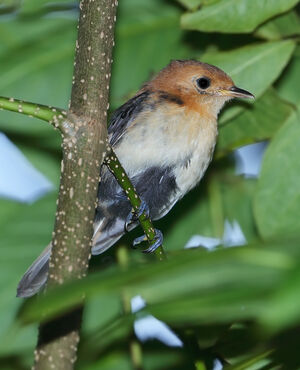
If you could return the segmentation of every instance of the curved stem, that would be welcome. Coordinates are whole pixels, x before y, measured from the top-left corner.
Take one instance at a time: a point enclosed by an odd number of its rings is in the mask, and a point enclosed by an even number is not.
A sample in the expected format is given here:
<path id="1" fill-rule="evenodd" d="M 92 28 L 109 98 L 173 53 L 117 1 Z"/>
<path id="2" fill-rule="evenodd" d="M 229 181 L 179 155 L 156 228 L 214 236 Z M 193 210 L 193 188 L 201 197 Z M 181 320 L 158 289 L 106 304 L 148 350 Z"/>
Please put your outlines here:
<path id="1" fill-rule="evenodd" d="M 138 212 L 141 204 L 141 200 L 136 191 L 136 190 L 130 180 L 113 150 L 111 147 L 109 147 L 104 162 L 109 168 L 114 175 L 127 196 L 135 212 Z M 151 220 L 148 215 L 144 212 L 139 218 L 140 224 L 144 231 L 150 246 L 155 243 L 155 230 Z M 162 246 L 160 246 L 154 252 L 158 259 L 162 261 L 166 257 Z"/>

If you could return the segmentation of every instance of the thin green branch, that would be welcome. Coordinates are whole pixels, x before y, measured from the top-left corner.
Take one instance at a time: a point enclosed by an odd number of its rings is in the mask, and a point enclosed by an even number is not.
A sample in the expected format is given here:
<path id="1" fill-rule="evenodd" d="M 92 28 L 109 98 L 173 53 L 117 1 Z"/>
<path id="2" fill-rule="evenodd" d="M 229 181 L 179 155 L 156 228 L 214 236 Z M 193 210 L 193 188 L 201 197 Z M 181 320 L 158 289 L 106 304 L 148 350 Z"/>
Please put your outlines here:
<path id="1" fill-rule="evenodd" d="M 24 101 L 12 98 L 0 97 L 0 109 L 6 110 L 14 112 L 19 113 L 46 121 L 53 125 L 54 127 L 59 128 L 62 122 L 66 117 L 67 112 L 53 107 Z"/>
<path id="2" fill-rule="evenodd" d="M 65 130 L 65 126 L 66 112 L 58 108 L 26 102 L 12 98 L 0 97 L 0 107 L 4 109 L 38 118 L 48 122 L 56 127 L 62 132 Z M 135 212 L 138 212 L 141 202 L 140 198 L 126 173 L 113 150 L 110 146 L 109 146 L 104 163 L 108 166 L 110 170 L 114 175 L 122 188 L 125 192 Z M 155 231 L 151 220 L 145 212 L 139 217 L 139 221 L 144 231 L 150 247 L 155 241 Z M 165 254 L 162 246 L 156 249 L 155 254 L 159 260 L 165 259 Z"/>
<path id="3" fill-rule="evenodd" d="M 130 180 L 118 159 L 112 148 L 110 147 L 107 152 L 104 162 L 109 168 L 116 178 L 118 182 L 124 191 L 130 202 L 133 208 L 134 212 L 138 212 L 140 208 L 141 204 L 141 200 L 136 191 L 136 190 Z M 156 234 L 151 220 L 149 216 L 148 217 L 145 211 L 139 218 L 140 224 L 144 231 L 150 246 L 155 243 L 155 238 Z M 155 251 L 155 255 L 161 260 L 165 259 L 165 254 L 162 246 L 159 246 Z"/>

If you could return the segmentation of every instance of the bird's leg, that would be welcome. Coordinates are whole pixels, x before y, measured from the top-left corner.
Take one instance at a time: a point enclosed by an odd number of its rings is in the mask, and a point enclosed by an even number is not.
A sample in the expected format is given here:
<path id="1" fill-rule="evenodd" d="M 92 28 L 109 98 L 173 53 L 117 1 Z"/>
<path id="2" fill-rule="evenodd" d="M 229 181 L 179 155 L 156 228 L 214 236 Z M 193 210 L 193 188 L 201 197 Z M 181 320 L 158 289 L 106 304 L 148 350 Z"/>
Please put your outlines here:
<path id="1" fill-rule="evenodd" d="M 125 226 L 124 227 L 126 232 L 128 232 L 128 227 L 134 222 L 138 221 L 138 219 L 144 212 L 147 218 L 148 216 L 149 218 L 150 212 L 149 208 L 147 204 L 144 200 L 141 200 L 141 203 L 137 211 L 133 207 L 130 213 L 128 215 L 125 222 Z"/>
<path id="2" fill-rule="evenodd" d="M 150 212 L 148 204 L 141 198 L 141 202 L 137 210 L 133 208 L 132 209 L 126 218 L 124 228 L 127 233 L 128 229 L 131 224 L 138 221 L 139 217 L 144 214 L 146 218 L 149 218 Z M 153 229 L 155 234 L 151 241 L 151 245 L 147 249 L 142 252 L 146 253 L 151 253 L 161 246 L 163 241 L 163 235 L 161 231 L 157 229 Z M 142 242 L 149 240 L 145 234 L 133 240 L 133 247 L 135 247 Z M 116 195 L 116 198 L 121 201 L 129 200 L 125 192 L 123 192 Z"/>
<path id="3" fill-rule="evenodd" d="M 151 239 L 155 241 L 154 242 L 150 247 L 143 251 L 145 253 L 150 253 L 154 252 L 157 248 L 161 246 L 163 241 L 163 235 L 161 231 L 157 229 L 154 229 L 155 233 L 155 235 L 153 239 Z M 146 235 L 143 235 L 139 237 L 135 239 L 134 238 L 133 245 L 134 247 L 144 241 L 147 241 L 147 239 Z"/>

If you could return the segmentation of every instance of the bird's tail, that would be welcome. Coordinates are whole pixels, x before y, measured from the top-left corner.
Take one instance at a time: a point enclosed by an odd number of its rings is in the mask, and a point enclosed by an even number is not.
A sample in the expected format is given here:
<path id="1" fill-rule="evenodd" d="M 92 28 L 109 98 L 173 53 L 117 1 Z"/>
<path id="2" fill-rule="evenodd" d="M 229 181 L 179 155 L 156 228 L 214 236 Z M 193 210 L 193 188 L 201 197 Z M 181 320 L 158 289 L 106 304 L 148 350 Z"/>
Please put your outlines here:
<path id="1" fill-rule="evenodd" d="M 42 289 L 46 282 L 49 266 L 49 260 L 51 252 L 52 244 L 51 246 L 51 242 L 44 250 L 41 254 L 32 264 L 26 271 L 18 285 L 17 290 L 17 297 L 29 297 L 35 294 Z"/>
<path id="2" fill-rule="evenodd" d="M 36 260 L 32 264 L 25 273 L 19 283 L 17 289 L 17 297 L 29 297 L 34 295 L 40 291 L 44 286 L 46 282 L 49 268 L 49 260 L 50 258 L 52 245 L 50 243 Z M 92 253 L 94 255 L 103 253 L 119 240 L 124 233 L 124 223 L 117 219 L 110 222 L 100 222 L 95 225 Z"/>

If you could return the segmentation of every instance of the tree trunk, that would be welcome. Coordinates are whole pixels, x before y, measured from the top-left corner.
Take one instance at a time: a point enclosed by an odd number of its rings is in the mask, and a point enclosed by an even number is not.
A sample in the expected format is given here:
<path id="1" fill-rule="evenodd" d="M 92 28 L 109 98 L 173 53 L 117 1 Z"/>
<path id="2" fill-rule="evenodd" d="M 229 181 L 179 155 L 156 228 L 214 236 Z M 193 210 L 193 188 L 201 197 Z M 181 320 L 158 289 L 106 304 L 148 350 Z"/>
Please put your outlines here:
<path id="1" fill-rule="evenodd" d="M 49 273 L 47 285 L 48 289 L 72 279 L 80 279 L 86 275 L 90 258 L 91 240 L 93 232 L 93 224 L 99 180 L 100 167 L 105 155 L 108 100 L 109 86 L 111 71 L 111 58 L 114 41 L 114 25 L 116 17 L 117 0 L 81 0 L 80 5 L 80 13 L 73 82 L 70 106 L 62 131 L 62 140 L 63 156 L 61 168 L 61 179 L 52 244 L 53 248 L 49 268 Z M 79 332 L 81 320 L 82 307 L 40 326 L 38 343 L 35 353 L 35 362 L 34 369 L 72 369 L 76 360 L 77 347 L 79 340 Z"/>

